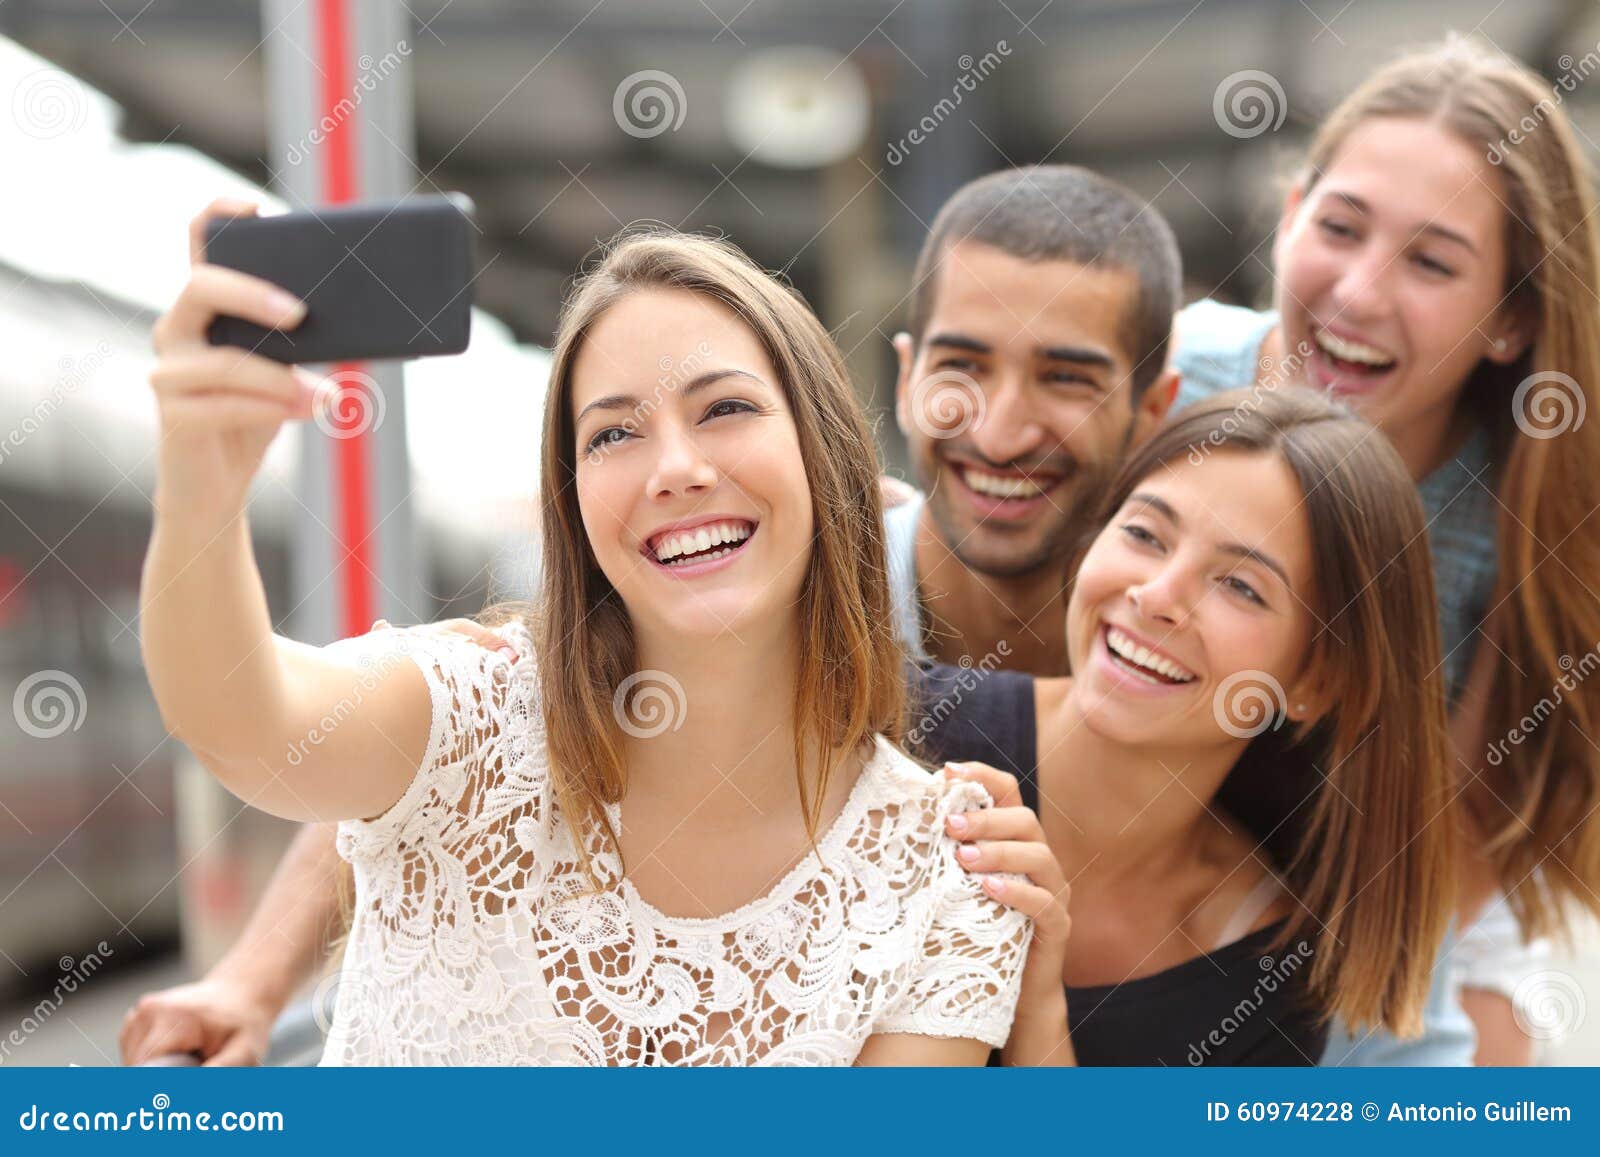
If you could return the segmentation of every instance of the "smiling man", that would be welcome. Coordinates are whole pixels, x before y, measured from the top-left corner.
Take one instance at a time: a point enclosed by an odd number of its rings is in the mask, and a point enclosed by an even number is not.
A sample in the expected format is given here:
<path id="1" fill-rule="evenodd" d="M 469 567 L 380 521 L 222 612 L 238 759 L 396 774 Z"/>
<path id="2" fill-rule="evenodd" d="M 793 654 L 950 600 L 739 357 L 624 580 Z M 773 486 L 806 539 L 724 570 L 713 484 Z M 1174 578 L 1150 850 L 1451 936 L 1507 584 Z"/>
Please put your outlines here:
<path id="1" fill-rule="evenodd" d="M 1180 256 L 1172 230 L 1156 211 L 1122 186 L 1079 167 L 1043 166 L 997 172 L 962 187 L 939 212 L 917 262 L 910 328 L 894 339 L 899 361 L 896 413 L 921 495 L 888 512 L 888 542 L 899 629 L 916 657 L 954 663 L 998 653 L 1005 667 L 1042 675 L 1065 674 L 1064 614 L 1067 567 L 1108 478 L 1130 444 L 1159 424 L 1175 397 L 1177 378 L 1166 367 L 1169 338 L 1181 291 Z"/>

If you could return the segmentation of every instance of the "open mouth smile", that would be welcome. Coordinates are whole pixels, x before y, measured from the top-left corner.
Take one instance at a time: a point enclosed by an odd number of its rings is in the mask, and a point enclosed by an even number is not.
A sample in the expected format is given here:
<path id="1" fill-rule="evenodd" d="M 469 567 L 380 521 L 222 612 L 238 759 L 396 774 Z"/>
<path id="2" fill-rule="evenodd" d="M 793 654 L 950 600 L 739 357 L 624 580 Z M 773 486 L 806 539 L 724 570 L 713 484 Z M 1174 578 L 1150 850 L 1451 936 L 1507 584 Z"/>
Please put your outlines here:
<path id="1" fill-rule="evenodd" d="M 982 517 L 1021 518 L 1031 515 L 1048 501 L 1047 495 L 1064 481 L 1064 475 L 992 470 L 958 462 L 952 464 L 952 472 L 962 485 L 974 507 Z"/>
<path id="2" fill-rule="evenodd" d="M 1101 634 L 1108 660 L 1114 668 L 1132 678 L 1153 686 L 1180 686 L 1195 681 L 1197 675 L 1168 656 L 1144 645 L 1126 632 L 1109 624 L 1103 624 Z"/>
<path id="3" fill-rule="evenodd" d="M 641 553 L 658 568 L 684 574 L 700 574 L 727 564 L 745 548 L 756 532 L 757 524 L 751 520 L 734 516 L 715 516 L 688 523 L 682 523 L 667 527 L 649 536 L 641 547 Z"/>

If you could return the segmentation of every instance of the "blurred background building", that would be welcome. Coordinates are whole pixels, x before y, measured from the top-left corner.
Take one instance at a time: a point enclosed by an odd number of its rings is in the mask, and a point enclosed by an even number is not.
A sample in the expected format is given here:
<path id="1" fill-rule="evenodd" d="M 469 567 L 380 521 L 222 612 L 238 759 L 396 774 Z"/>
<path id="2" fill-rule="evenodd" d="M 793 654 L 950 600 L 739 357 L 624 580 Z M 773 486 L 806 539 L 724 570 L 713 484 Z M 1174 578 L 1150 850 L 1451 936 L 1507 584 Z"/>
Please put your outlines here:
<path id="1" fill-rule="evenodd" d="M 865 398 L 886 415 L 894 381 L 890 338 L 903 319 L 914 256 L 938 206 L 961 182 L 1001 166 L 1049 161 L 1087 164 L 1132 186 L 1175 225 L 1191 292 L 1258 304 L 1270 279 L 1270 238 L 1281 190 L 1314 124 L 1345 93 L 1396 50 L 1456 31 L 1482 36 L 1553 77 L 1582 71 L 1565 107 L 1591 145 L 1600 137 L 1600 29 L 1600 6 L 1581 0 L 878 0 L 373 0 L 401 20 L 413 140 L 397 141 L 418 191 L 463 190 L 478 206 L 475 340 L 468 353 L 406 367 L 405 406 L 425 600 L 413 620 L 467 613 L 526 575 L 540 399 L 556 311 L 573 270 L 618 228 L 646 220 L 724 234 L 798 285 L 839 340 Z M 289 826 L 241 810 L 236 800 L 184 789 L 179 747 L 165 735 L 141 671 L 136 588 L 149 529 L 155 411 L 147 383 L 150 326 L 186 277 L 185 223 L 215 195 L 246 195 L 280 210 L 285 155 L 271 132 L 276 27 L 301 5 L 253 0 L 12 0 L 0 6 L 0 585 L 0 657 L 14 712 L 0 716 L 0 995 L 0 1033 L 106 942 L 106 1008 L 186 967 L 174 957 L 184 927 L 194 967 L 242 917 Z M 301 431 L 288 428 L 273 448 L 251 512 L 275 621 L 294 634 L 295 474 Z M 74 1023 L 88 996 L 62 1009 L 18 1058 L 105 1064 L 106 1026 Z M 902 459 L 892 420 L 879 424 L 888 460 Z M 1549 1055 L 1600 1060 L 1592 1030 L 1580 1052 Z"/>

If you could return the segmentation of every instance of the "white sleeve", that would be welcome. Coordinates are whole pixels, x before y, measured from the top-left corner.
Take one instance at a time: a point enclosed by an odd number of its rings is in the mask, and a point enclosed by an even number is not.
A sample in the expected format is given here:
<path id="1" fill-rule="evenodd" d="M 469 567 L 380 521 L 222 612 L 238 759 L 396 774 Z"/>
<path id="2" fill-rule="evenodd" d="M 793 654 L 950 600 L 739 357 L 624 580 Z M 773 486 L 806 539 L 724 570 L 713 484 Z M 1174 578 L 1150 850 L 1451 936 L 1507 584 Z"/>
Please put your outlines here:
<path id="1" fill-rule="evenodd" d="M 345 820 L 339 826 L 339 854 L 350 860 L 380 854 L 399 843 L 438 839 L 469 817 L 460 809 L 463 799 L 481 787 L 488 765 L 487 752 L 497 736 L 510 666 L 508 660 L 468 638 L 409 628 L 392 631 L 400 637 L 383 651 L 384 661 L 413 661 L 421 671 L 429 691 L 431 718 L 428 743 L 416 773 L 401 797 L 382 814 L 368 819 Z"/>
<path id="2" fill-rule="evenodd" d="M 1021 978 L 1032 931 L 1031 919 L 987 895 L 980 876 L 963 869 L 955 858 L 957 842 L 944 833 L 944 817 L 952 812 L 969 811 L 987 805 L 989 797 L 978 784 L 952 782 L 937 813 L 937 835 L 932 851 L 934 861 L 926 886 L 939 890 L 932 921 L 907 987 L 873 1026 L 873 1031 L 978 1040 L 998 1049 L 1008 1040 L 1020 993 Z"/>
<path id="3" fill-rule="evenodd" d="M 1512 911 L 1502 896 L 1497 895 L 1473 924 L 1463 931 L 1452 957 L 1458 982 L 1463 986 L 1486 989 L 1512 998 L 1518 986 L 1527 976 L 1546 966 L 1550 958 L 1551 944 L 1546 938 L 1524 943 Z"/>

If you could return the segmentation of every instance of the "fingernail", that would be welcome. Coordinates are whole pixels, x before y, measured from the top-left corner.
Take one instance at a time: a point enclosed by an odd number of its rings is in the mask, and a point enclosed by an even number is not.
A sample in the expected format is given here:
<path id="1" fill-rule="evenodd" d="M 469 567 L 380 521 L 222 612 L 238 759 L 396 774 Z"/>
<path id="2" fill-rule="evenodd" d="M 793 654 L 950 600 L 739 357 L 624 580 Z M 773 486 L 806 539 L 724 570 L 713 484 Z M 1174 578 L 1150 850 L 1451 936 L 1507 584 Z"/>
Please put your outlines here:
<path id="1" fill-rule="evenodd" d="M 958 855 L 964 862 L 971 863 L 976 861 L 979 855 L 979 850 L 975 845 L 969 844 L 963 844 L 958 849 Z"/>
<path id="2" fill-rule="evenodd" d="M 510 661 L 514 663 L 517 661 L 517 655 L 514 649 L 508 645 L 504 645 L 497 648 L 498 653 L 502 654 Z"/>
<path id="3" fill-rule="evenodd" d="M 952 832 L 960 834 L 968 829 L 968 820 L 964 815 L 958 814 L 954 814 L 949 816 L 947 821 Z"/>
<path id="4" fill-rule="evenodd" d="M 990 876 L 984 880 L 985 886 L 995 895 L 1002 895 L 1006 889 L 1006 881 L 999 878 Z"/>
<path id="5" fill-rule="evenodd" d="M 306 308 L 304 303 L 292 295 L 280 290 L 268 291 L 267 300 L 269 308 L 280 315 L 284 322 L 297 322 L 303 318 Z"/>

